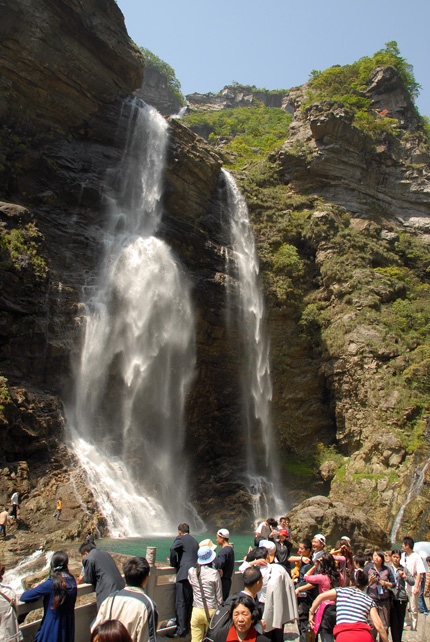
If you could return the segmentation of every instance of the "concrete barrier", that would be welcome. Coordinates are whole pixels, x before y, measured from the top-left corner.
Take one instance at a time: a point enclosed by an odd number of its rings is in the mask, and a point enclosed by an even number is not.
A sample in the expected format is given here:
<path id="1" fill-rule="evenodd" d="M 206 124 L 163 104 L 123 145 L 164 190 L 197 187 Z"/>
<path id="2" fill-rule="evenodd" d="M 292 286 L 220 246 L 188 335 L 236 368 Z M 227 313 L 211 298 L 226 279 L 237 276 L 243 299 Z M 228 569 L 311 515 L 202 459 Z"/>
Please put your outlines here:
<path id="1" fill-rule="evenodd" d="M 149 579 L 144 591 L 156 602 L 159 615 L 159 625 L 175 616 L 175 578 L 176 570 L 172 567 L 156 567 L 156 547 L 146 547 L 146 558 L 151 567 Z M 95 597 L 90 603 L 75 607 L 75 642 L 90 642 L 90 626 L 97 612 Z M 42 620 L 38 620 L 31 623 L 21 625 L 20 628 L 23 635 L 24 642 L 33 642 Z M 36 602 L 28 603 L 18 602 L 18 615 L 22 616 L 43 606 L 41 599 Z M 243 589 L 242 573 L 236 572 L 233 576 L 231 594 Z M 92 584 L 83 584 L 78 586 L 78 597 L 94 592 Z M 162 637 L 174 630 L 174 627 L 159 629 L 158 636 Z"/>

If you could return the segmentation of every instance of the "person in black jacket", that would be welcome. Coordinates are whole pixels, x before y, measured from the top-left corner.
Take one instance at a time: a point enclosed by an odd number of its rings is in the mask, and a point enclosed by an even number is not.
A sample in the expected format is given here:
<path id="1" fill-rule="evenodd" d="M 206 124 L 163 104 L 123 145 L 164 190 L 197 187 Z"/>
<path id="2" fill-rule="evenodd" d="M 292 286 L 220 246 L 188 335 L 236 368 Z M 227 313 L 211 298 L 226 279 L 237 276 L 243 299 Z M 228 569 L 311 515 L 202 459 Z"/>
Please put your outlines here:
<path id="1" fill-rule="evenodd" d="M 193 595 L 191 586 L 188 580 L 188 570 L 196 564 L 199 545 L 197 541 L 189 534 L 189 525 L 185 523 L 178 525 L 178 535 L 171 546 L 170 553 L 170 565 L 176 569 L 176 584 L 175 605 L 177 628 L 175 634 L 171 637 L 183 637 L 189 633 L 192 607 Z"/>
<path id="2" fill-rule="evenodd" d="M 79 551 L 82 556 L 83 569 L 77 583 L 79 584 L 83 582 L 91 584 L 95 587 L 97 605 L 98 609 L 105 598 L 116 591 L 125 588 L 125 583 L 118 569 L 114 560 L 108 552 L 96 548 L 94 544 L 88 543 L 83 543 L 80 547 Z"/>
<path id="3" fill-rule="evenodd" d="M 233 547 L 229 542 L 229 531 L 226 529 L 219 529 L 216 536 L 217 545 L 221 546 L 221 548 L 217 555 L 214 565 L 220 571 L 223 597 L 224 602 L 228 598 L 232 582 L 232 577 L 234 570 L 235 559 Z"/>

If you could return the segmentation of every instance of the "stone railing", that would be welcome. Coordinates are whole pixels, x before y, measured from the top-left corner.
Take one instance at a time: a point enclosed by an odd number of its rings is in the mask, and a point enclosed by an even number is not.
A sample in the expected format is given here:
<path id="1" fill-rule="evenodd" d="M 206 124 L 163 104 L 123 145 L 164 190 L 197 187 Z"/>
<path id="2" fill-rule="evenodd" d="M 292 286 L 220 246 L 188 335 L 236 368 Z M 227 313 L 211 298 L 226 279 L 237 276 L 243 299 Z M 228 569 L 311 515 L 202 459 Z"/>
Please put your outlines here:
<path id="1" fill-rule="evenodd" d="M 175 569 L 171 567 L 155 567 L 156 547 L 147 547 L 146 556 L 151 568 L 149 579 L 144 591 L 156 602 L 159 615 L 159 624 L 175 616 Z M 90 642 L 90 626 L 97 614 L 95 595 L 93 600 L 87 604 L 80 605 L 75 608 L 75 642 Z M 24 642 L 32 642 L 39 628 L 41 619 L 21 626 Z M 43 606 L 41 599 L 35 602 L 29 603 L 18 602 L 18 615 L 22 616 Z M 239 591 L 243 587 L 242 574 L 238 572 L 233 575 L 232 588 L 232 593 Z M 89 584 L 78 585 L 78 597 L 88 594 L 93 593 L 93 586 Z M 168 633 L 174 631 L 174 627 L 159 629 L 158 636 L 164 636 Z"/>

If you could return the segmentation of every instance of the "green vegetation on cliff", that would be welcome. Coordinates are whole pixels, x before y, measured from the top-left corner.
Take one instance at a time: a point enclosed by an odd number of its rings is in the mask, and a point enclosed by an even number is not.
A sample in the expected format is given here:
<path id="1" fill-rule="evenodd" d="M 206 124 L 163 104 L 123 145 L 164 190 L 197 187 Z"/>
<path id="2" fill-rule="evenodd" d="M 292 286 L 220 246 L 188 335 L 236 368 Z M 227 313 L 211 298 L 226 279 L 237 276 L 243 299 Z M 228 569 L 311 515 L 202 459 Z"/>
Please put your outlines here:
<path id="1" fill-rule="evenodd" d="M 261 102 L 247 107 L 231 108 L 213 112 L 214 111 L 192 113 L 183 117 L 184 124 L 207 138 L 210 143 L 217 146 L 218 150 L 224 152 L 226 165 L 236 168 L 241 167 L 245 162 L 262 158 L 281 144 L 287 136 L 292 116 L 280 108 L 264 106 Z"/>
<path id="2" fill-rule="evenodd" d="M 7 269 L 12 267 L 16 270 L 20 271 L 25 268 L 30 268 L 36 277 L 46 277 L 47 267 L 44 259 L 40 254 L 39 245 L 41 234 L 34 224 L 32 222 L 7 230 L 2 230 L 0 237 L 0 268 Z"/>
<path id="3" fill-rule="evenodd" d="M 179 81 L 176 77 L 174 69 L 155 54 L 149 50 L 141 46 L 140 49 L 145 58 L 145 67 L 148 69 L 154 69 L 159 72 L 161 76 L 165 77 L 168 92 L 172 100 L 177 101 L 181 104 L 185 104 L 185 99 L 181 91 L 181 85 Z"/>
<path id="4" fill-rule="evenodd" d="M 310 87 L 303 108 L 319 101 L 329 99 L 349 108 L 354 112 L 354 125 L 363 131 L 375 135 L 395 133 L 398 123 L 396 119 L 389 117 L 384 113 L 372 108 L 372 101 L 367 92 L 368 86 L 371 80 L 373 71 L 379 67 L 393 67 L 399 74 L 411 101 L 418 96 L 421 87 L 415 78 L 412 66 L 400 55 L 400 51 L 395 41 L 387 42 L 385 48 L 378 51 L 371 57 L 366 56 L 351 64 L 342 66 L 336 65 L 324 71 L 312 71 L 310 77 Z M 426 121 L 422 119 L 423 132 L 427 130 Z"/>

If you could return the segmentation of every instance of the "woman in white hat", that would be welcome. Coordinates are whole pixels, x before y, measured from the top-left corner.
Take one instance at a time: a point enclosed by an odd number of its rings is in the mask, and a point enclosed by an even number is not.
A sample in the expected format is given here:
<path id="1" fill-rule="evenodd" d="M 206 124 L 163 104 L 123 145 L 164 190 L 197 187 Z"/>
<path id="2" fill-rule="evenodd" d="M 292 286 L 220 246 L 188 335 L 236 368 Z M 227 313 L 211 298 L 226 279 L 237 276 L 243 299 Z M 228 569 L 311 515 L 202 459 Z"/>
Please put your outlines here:
<path id="1" fill-rule="evenodd" d="M 220 575 L 212 564 L 216 556 L 214 550 L 209 546 L 200 546 L 198 552 L 197 565 L 188 570 L 188 578 L 193 590 L 193 606 L 191 620 L 191 642 L 201 642 L 209 625 L 210 619 L 213 614 L 222 601 L 222 592 Z"/>

